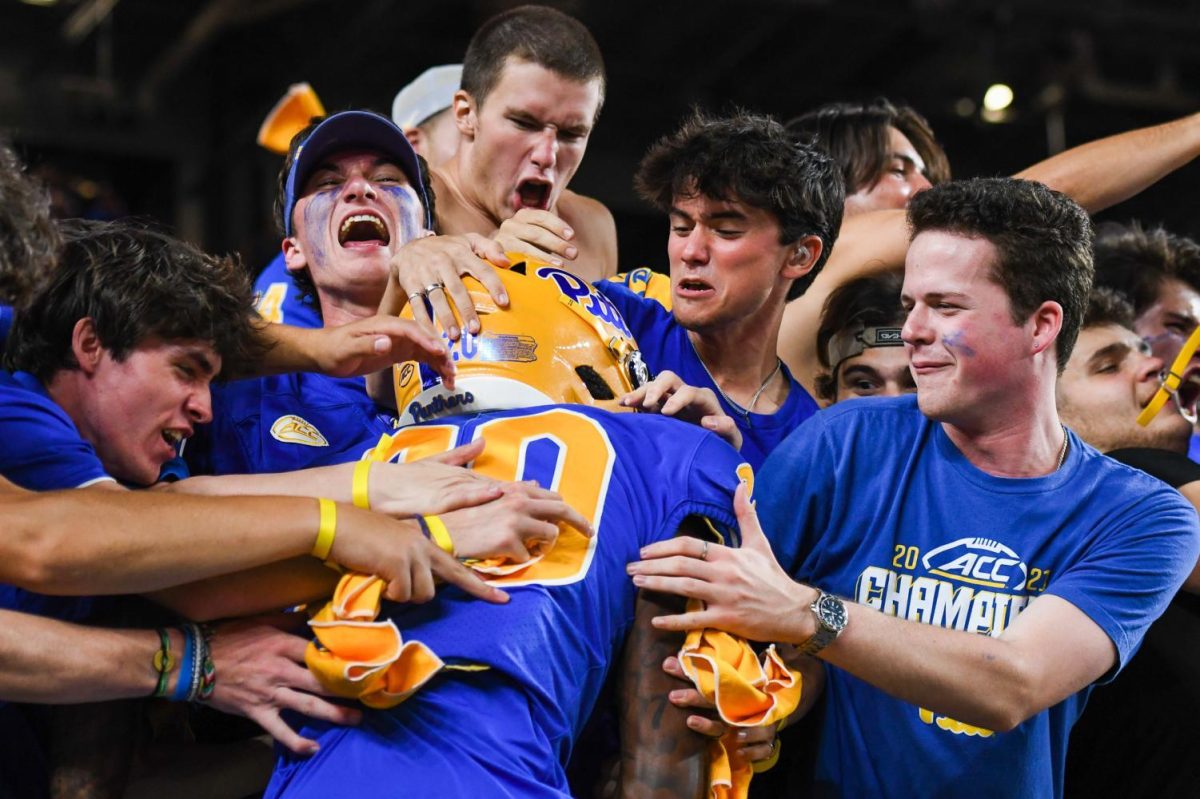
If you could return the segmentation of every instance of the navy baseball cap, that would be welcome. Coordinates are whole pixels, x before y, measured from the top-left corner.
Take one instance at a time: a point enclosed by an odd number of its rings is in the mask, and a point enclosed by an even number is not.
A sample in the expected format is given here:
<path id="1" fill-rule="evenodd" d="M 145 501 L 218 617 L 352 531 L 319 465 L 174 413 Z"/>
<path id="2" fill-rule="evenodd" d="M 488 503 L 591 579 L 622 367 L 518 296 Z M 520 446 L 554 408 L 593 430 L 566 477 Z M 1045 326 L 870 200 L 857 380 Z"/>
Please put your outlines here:
<path id="1" fill-rule="evenodd" d="M 331 115 L 318 124 L 296 151 L 285 185 L 284 221 L 285 235 L 293 235 L 292 215 L 299 195 L 311 174 L 327 156 L 334 152 L 357 149 L 378 151 L 399 165 L 423 203 L 426 227 L 433 230 L 433 220 L 419 160 L 402 130 L 386 117 L 369 111 L 345 111 Z"/>

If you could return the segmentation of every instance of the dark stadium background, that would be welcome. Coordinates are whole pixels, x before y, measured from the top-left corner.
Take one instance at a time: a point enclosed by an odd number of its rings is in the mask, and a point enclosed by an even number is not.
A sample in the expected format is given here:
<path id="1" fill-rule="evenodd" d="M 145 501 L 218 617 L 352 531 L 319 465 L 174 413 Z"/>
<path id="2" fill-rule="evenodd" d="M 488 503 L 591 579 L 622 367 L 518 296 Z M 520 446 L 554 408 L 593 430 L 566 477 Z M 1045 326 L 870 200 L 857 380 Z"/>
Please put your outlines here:
<path id="1" fill-rule="evenodd" d="M 550 2 L 581 19 L 594 33 L 608 62 L 608 100 L 573 188 L 605 201 L 617 217 L 623 268 L 646 264 L 662 269 L 666 223 L 639 202 L 630 187 L 633 168 L 649 143 L 672 128 L 693 104 L 718 111 L 733 104 L 787 118 L 824 101 L 884 95 L 911 103 L 930 118 L 959 176 L 1010 173 L 1062 147 L 1200 109 L 1200 2 L 1160 0 L 970 0 L 659 0 Z M 388 1 L 380 0 L 213 0 L 0 0 L 0 129 L 57 191 L 66 213 L 147 215 L 212 250 L 241 252 L 250 268 L 261 267 L 279 248 L 269 216 L 279 161 L 252 141 L 262 117 L 293 81 L 310 81 L 330 110 L 365 106 L 388 113 L 394 92 L 428 65 L 460 61 L 472 31 L 488 16 L 518 3 L 477 0 Z M 1141 219 L 1200 236 L 1200 166 L 1192 165 L 1100 219 Z M 1005 122 L 985 123 L 977 110 L 984 91 L 993 81 L 1011 84 L 1017 97 Z"/>

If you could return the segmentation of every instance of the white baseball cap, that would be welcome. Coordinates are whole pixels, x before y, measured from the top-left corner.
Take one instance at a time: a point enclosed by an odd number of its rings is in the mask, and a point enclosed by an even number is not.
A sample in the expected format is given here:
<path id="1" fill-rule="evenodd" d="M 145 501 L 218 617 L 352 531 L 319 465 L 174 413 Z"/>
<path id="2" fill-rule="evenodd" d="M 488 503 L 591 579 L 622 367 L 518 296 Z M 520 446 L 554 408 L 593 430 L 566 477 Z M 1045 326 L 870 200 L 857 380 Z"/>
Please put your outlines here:
<path id="1" fill-rule="evenodd" d="M 396 125 L 404 129 L 415 127 L 439 112 L 451 106 L 454 92 L 460 88 L 463 66 L 459 64 L 448 64 L 429 68 L 398 92 L 394 99 L 392 109 L 392 118 Z"/>

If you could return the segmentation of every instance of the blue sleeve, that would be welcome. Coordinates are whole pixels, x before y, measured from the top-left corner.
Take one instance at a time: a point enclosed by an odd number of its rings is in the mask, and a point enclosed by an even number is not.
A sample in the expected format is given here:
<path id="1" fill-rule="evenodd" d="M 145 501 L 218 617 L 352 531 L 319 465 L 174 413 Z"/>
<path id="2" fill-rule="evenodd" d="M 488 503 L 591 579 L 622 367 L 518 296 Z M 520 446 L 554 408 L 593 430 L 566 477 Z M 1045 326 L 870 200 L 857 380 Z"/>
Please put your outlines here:
<path id="1" fill-rule="evenodd" d="M 1176 492 L 1145 478 L 1138 480 L 1138 497 L 1112 518 L 1091 520 L 1099 529 L 1084 557 L 1064 572 L 1052 578 L 1046 592 L 1066 600 L 1089 616 L 1113 641 L 1119 653 L 1118 671 L 1135 651 L 1148 626 L 1160 616 L 1184 580 L 1195 566 L 1200 549 L 1200 532 L 1195 509 Z"/>
<path id="2" fill-rule="evenodd" d="M 676 528 L 688 516 L 701 516 L 712 522 L 730 538 L 736 539 L 736 519 L 733 509 L 734 494 L 742 471 L 750 469 L 735 450 L 715 434 L 706 432 L 696 437 L 698 441 L 689 459 L 682 461 L 688 483 L 688 491 L 668 515 L 667 525 Z"/>
<path id="3" fill-rule="evenodd" d="M 819 412 L 803 423 L 780 443 L 762 465 L 755 492 L 756 506 L 760 523 L 781 566 L 796 579 L 805 581 L 810 575 L 800 573 L 801 565 L 816 546 L 817 541 L 829 525 L 830 509 L 836 498 L 837 457 L 832 446 L 826 417 Z"/>
<path id="4" fill-rule="evenodd" d="M 622 284 L 608 281 L 597 281 L 593 286 L 614 305 L 624 319 L 639 347 L 644 351 L 653 347 L 649 337 L 658 335 L 656 330 L 671 319 L 671 312 L 667 310 L 658 302 L 641 297 Z"/>
<path id="5" fill-rule="evenodd" d="M 76 488 L 109 478 L 93 447 L 83 439 L 65 414 L 48 400 L 32 392 L 5 391 L 0 397 L 0 438 L 5 444 L 0 450 L 0 474 L 21 487 L 36 491 Z"/>
<path id="6" fill-rule="evenodd" d="M 0 304 L 0 350 L 3 350 L 13 321 L 13 310 L 11 306 Z"/>

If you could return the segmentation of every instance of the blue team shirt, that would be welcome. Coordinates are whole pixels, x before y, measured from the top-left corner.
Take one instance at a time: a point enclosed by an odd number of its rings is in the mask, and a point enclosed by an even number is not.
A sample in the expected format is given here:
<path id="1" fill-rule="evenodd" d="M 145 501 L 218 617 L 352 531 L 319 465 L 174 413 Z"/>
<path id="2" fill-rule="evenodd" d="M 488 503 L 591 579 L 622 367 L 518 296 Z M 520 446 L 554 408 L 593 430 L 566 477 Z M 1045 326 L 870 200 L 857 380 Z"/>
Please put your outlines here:
<path id="1" fill-rule="evenodd" d="M 1069 454 L 1062 468 L 1044 477 L 1017 479 L 996 478 L 973 467 L 937 424 L 920 414 L 915 396 L 842 403 L 818 415 L 783 443 L 766 464 L 757 490 L 759 515 L 781 564 L 797 579 L 901 618 L 996 636 L 1038 595 L 1053 593 L 1088 615 L 1114 642 L 1123 666 L 1196 561 L 1199 544 L 1195 511 L 1165 484 L 1107 458 L 1070 433 Z M 817 768 L 818 787 L 839 796 L 1061 796 L 1067 734 L 1083 708 L 1090 686 L 1003 734 L 974 728 L 893 698 L 835 667 L 829 667 Z"/>
<path id="2" fill-rule="evenodd" d="M 260 313 L 268 321 L 306 328 L 319 328 L 323 324 L 316 298 L 304 295 L 295 283 L 286 267 L 282 252 L 272 260 L 255 281 L 256 305 Z"/>
<path id="3" fill-rule="evenodd" d="M 785 364 L 781 368 L 789 386 L 788 395 L 783 405 L 773 414 L 750 413 L 748 417 L 728 402 L 709 375 L 691 343 L 687 330 L 676 321 L 673 314 L 656 301 L 639 296 L 621 284 L 600 280 L 594 287 L 611 300 L 623 316 L 640 348 L 644 360 L 652 372 L 674 371 L 686 384 L 710 388 L 716 394 L 723 409 L 734 421 L 743 436 L 741 455 L 757 471 L 774 448 L 793 430 L 819 410 L 816 402 L 792 376 Z"/>
<path id="4" fill-rule="evenodd" d="M 94 448 L 84 440 L 70 417 L 52 400 L 38 380 L 29 373 L 0 371 L 0 442 L 0 475 L 17 485 L 30 490 L 40 491 L 77 488 L 112 479 L 106 472 Z M 86 618 L 93 609 L 93 600 L 82 597 L 57 597 L 45 596 L 0 583 L 0 607 L 72 621 Z"/>
<path id="5" fill-rule="evenodd" d="M 320 751 L 310 759 L 283 754 L 266 796 L 363 796 L 397 794 L 418 796 L 569 797 L 563 766 L 634 618 L 636 591 L 624 570 L 644 545 L 672 537 L 685 516 L 703 515 L 725 529 L 733 525 L 732 498 L 742 458 L 720 439 L 694 426 L 659 416 L 608 413 L 580 406 L 552 406 L 447 419 L 406 430 L 448 431 L 445 446 L 469 442 L 479 435 L 510 456 L 512 478 L 536 479 L 568 496 L 575 490 L 599 498 L 592 518 L 597 532 L 589 555 L 570 578 L 552 584 L 505 585 L 512 602 L 498 606 L 472 599 L 455 587 L 443 587 L 433 601 L 422 605 L 386 605 L 381 616 L 393 619 L 406 640 L 421 640 L 449 664 L 482 664 L 486 672 L 444 671 L 409 699 L 389 711 L 366 710 L 361 726 L 342 727 L 312 722 L 301 733 L 318 738 Z M 500 430 L 530 424 L 516 446 Z"/>
<path id="6" fill-rule="evenodd" d="M 394 426 L 392 417 L 378 409 L 366 392 L 365 378 L 334 378 L 308 372 L 242 380 L 213 386 L 213 422 L 203 427 L 183 451 L 192 474 L 246 474 L 283 472 L 356 460 Z"/>

